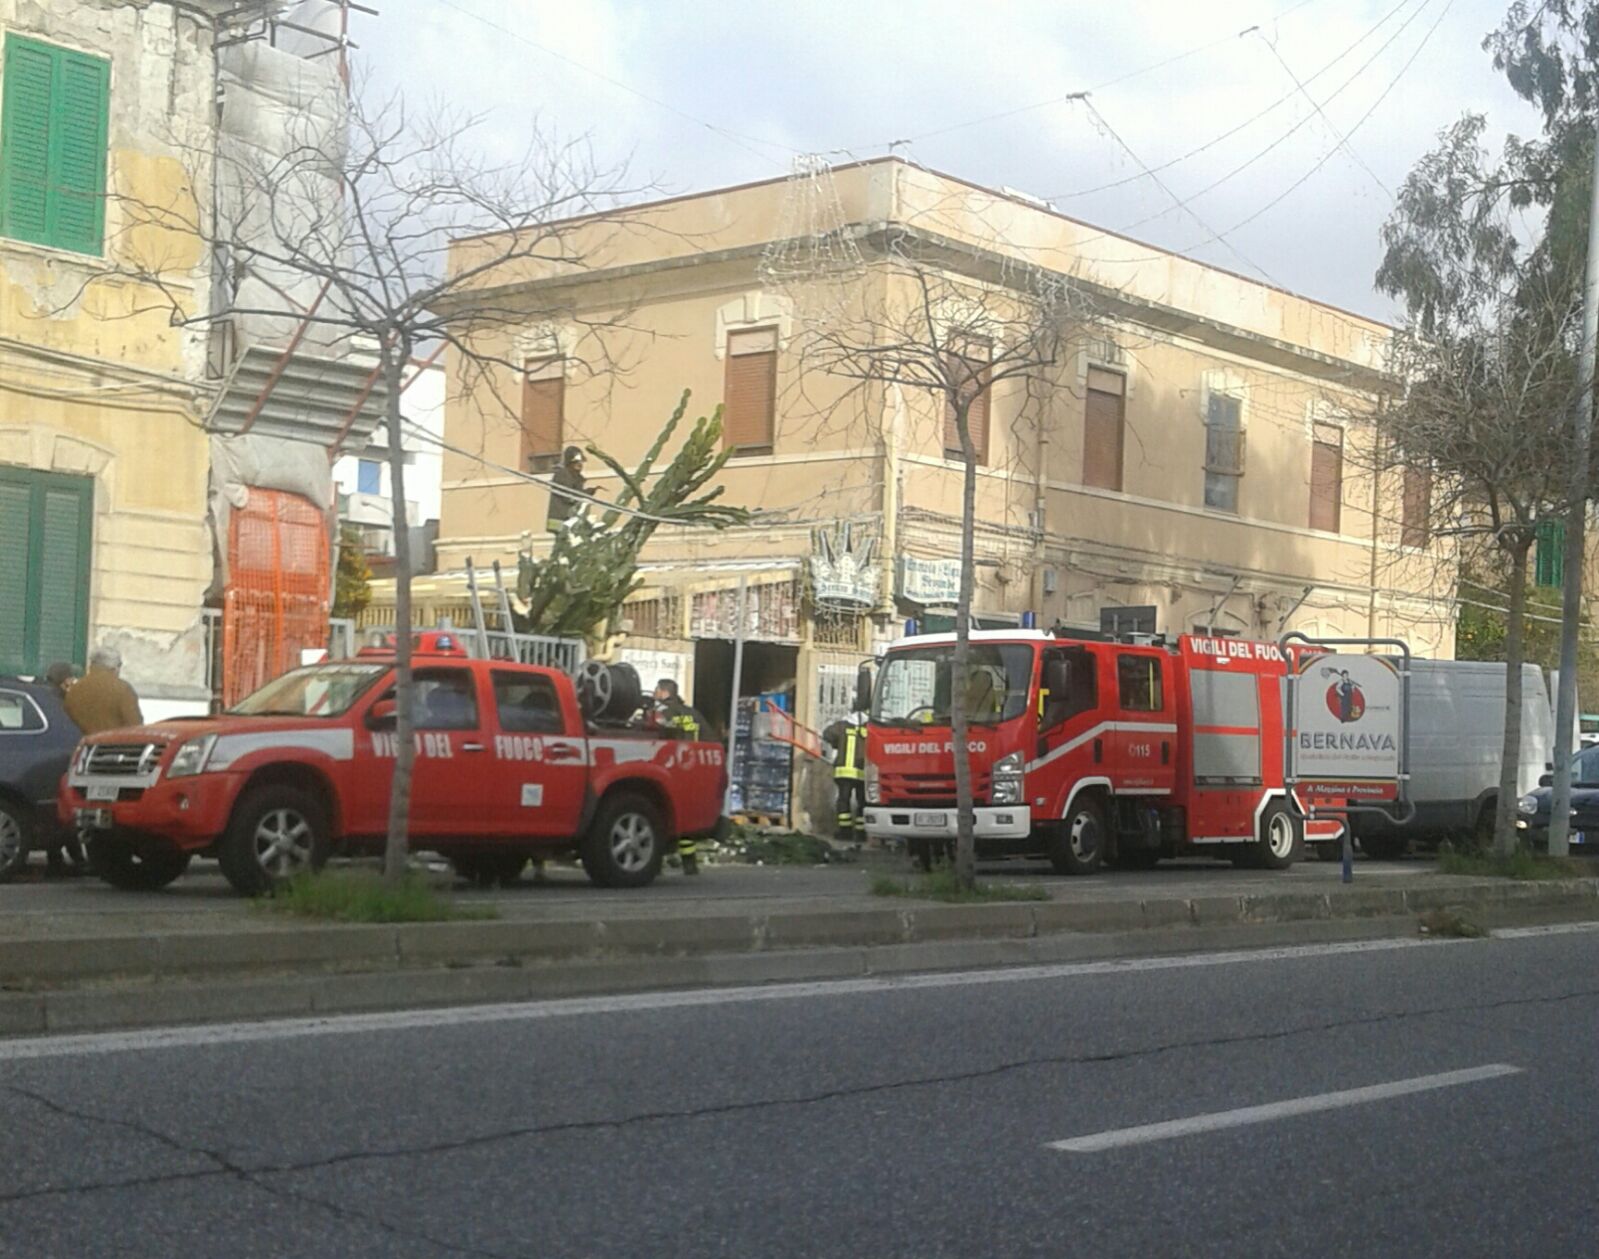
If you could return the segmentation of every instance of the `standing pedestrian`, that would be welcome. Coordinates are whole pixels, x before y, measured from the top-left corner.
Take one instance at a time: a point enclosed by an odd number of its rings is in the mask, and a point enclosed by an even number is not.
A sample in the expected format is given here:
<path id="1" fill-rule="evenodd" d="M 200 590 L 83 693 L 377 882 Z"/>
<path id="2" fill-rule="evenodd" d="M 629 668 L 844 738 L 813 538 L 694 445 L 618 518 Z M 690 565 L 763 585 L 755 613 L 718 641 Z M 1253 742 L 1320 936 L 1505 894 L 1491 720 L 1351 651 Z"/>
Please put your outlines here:
<path id="1" fill-rule="evenodd" d="M 585 459 L 582 449 L 576 446 L 567 446 L 563 453 L 562 464 L 552 473 L 547 514 L 547 530 L 558 533 L 574 514 L 579 514 L 583 503 L 581 496 L 588 494 L 583 473 Z"/>
<path id="2" fill-rule="evenodd" d="M 74 831 L 53 828 L 45 848 L 47 865 L 46 874 L 51 878 L 82 874 L 87 869 L 87 861 L 81 839 Z M 47 683 L 66 707 L 68 693 L 83 674 L 75 663 L 61 661 L 49 666 L 44 676 Z"/>
<path id="3" fill-rule="evenodd" d="M 103 645 L 91 653 L 89 672 L 66 691 L 64 702 L 68 714 L 86 735 L 142 724 L 143 719 L 137 695 L 131 685 L 120 677 L 122 659 L 117 649 Z"/>
<path id="4" fill-rule="evenodd" d="M 677 682 L 668 678 L 658 679 L 654 694 L 654 707 L 647 719 L 649 723 L 674 731 L 678 737 L 697 741 L 704 726 L 704 720 L 700 713 L 682 700 Z M 679 837 L 678 852 L 685 875 L 698 875 L 697 841 L 690 837 Z"/>
<path id="5" fill-rule="evenodd" d="M 822 740 L 834 751 L 833 774 L 837 790 L 837 813 L 835 836 L 841 840 L 862 843 L 865 839 L 864 806 L 865 800 L 866 734 L 867 714 L 857 710 L 829 724 L 823 731 Z"/>

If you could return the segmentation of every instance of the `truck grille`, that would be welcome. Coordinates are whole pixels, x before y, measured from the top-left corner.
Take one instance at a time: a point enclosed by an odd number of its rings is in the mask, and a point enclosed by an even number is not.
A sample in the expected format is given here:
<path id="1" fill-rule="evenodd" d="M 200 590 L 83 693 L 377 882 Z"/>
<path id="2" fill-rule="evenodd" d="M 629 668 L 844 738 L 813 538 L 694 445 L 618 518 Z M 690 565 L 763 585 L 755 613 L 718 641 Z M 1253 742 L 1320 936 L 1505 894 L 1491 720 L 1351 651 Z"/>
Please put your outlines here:
<path id="1" fill-rule="evenodd" d="M 956 786 L 953 774 L 900 774 L 884 772 L 880 777 L 879 787 L 882 800 L 885 805 L 952 807 L 956 805 Z M 973 797 L 976 804 L 986 803 L 991 789 L 991 774 L 984 772 L 973 775 Z"/>
<path id="2" fill-rule="evenodd" d="M 166 745 L 159 742 L 133 744 L 91 744 L 85 773 L 95 776 L 142 776 L 153 772 L 157 766 Z"/>

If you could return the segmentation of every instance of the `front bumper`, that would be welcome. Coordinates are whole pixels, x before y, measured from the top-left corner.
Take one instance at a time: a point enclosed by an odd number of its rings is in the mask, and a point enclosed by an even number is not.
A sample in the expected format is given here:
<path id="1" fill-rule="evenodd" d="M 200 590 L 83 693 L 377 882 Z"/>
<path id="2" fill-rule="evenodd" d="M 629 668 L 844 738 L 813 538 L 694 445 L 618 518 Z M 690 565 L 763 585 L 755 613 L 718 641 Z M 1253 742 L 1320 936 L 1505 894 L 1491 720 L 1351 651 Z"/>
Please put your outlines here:
<path id="1" fill-rule="evenodd" d="M 118 801 L 90 801 L 85 790 L 91 784 L 111 781 L 72 774 L 63 780 L 57 800 L 57 816 L 64 825 L 75 826 L 79 810 L 94 810 L 109 819 L 110 825 L 93 828 L 92 833 L 124 831 L 159 837 L 184 850 L 194 851 L 208 847 L 225 829 L 243 780 L 240 775 L 218 772 L 168 779 L 163 778 L 144 788 L 122 787 Z"/>
<path id="2" fill-rule="evenodd" d="M 869 838 L 954 838 L 957 833 L 958 810 L 951 808 L 934 808 L 886 805 L 869 805 L 865 811 L 865 829 Z M 1032 829 L 1030 806 L 1025 805 L 1009 806 L 978 806 L 974 811 L 974 834 L 977 839 L 1018 839 L 1027 837 Z"/>

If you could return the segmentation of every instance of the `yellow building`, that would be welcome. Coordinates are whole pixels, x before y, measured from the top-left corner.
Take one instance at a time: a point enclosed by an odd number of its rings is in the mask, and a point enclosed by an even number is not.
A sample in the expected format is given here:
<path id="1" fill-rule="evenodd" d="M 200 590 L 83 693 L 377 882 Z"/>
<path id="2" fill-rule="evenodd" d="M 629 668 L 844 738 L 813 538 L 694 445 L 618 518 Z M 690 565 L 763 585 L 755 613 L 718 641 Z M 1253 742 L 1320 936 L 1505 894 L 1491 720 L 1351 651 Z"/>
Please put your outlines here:
<path id="1" fill-rule="evenodd" d="M 662 528 L 646 550 L 648 587 L 629 606 L 625 655 L 678 675 L 706 714 L 726 713 L 733 591 L 741 575 L 754 595 L 747 635 L 758 642 L 744 691 L 790 691 L 799 722 L 817 728 L 846 704 L 853 663 L 912 618 L 934 623 L 952 601 L 959 543 L 961 473 L 940 394 L 903 384 L 853 380 L 819 366 L 815 332 L 834 306 L 906 303 L 906 271 L 894 261 L 910 238 L 954 276 L 1001 294 L 1042 273 L 1094 298 L 1094 315 L 1062 362 L 992 386 L 980 424 L 976 614 L 984 624 L 1052 623 L 1150 633 L 1402 635 L 1420 655 L 1453 654 L 1452 561 L 1426 534 L 1428 482 L 1418 470 L 1373 476 L 1363 421 L 1393 384 L 1383 373 L 1387 326 L 1078 222 L 1048 207 L 889 158 L 690 196 L 569 225 L 562 244 L 582 267 L 499 269 L 485 285 L 485 300 L 528 312 L 485 348 L 524 373 L 455 369 L 448 399 L 439 570 L 539 551 L 546 489 L 519 472 L 542 473 L 564 443 L 595 443 L 627 465 L 641 457 L 683 387 L 694 391 L 693 414 L 727 402 L 726 500 L 761 510 L 757 524 L 723 533 Z M 457 263 L 480 262 L 496 240 L 459 241 Z M 616 483 L 590 464 L 593 489 L 606 498 Z"/>
<path id="2" fill-rule="evenodd" d="M 0 398 L 0 672 L 38 673 L 55 660 L 84 661 L 88 646 L 107 640 L 121 649 L 129 677 L 154 699 L 203 699 L 206 665 L 201 606 L 213 569 L 205 518 L 209 447 L 196 423 L 195 387 L 204 363 L 205 333 L 172 326 L 171 303 L 193 310 L 203 274 L 201 242 L 191 234 L 133 225 L 129 204 L 162 205 L 190 218 L 206 189 L 196 186 L 182 154 L 205 137 L 211 110 L 213 67 L 209 32 L 201 15 L 163 4 L 133 5 L 98 0 L 0 1 Z M 135 257 L 159 260 L 159 287 L 126 279 Z"/>

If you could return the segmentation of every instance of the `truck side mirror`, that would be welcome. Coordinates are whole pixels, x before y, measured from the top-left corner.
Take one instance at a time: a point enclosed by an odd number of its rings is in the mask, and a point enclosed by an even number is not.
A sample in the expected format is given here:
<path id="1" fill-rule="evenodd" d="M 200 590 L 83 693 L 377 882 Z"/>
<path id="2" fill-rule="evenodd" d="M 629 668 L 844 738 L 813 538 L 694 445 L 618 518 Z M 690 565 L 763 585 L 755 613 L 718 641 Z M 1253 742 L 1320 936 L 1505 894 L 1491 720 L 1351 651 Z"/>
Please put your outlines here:
<path id="1" fill-rule="evenodd" d="M 393 699 L 386 698 L 376 701 L 368 712 L 365 719 L 366 726 L 370 729 L 379 730 L 396 728 L 398 713 L 397 702 Z"/>
<path id="2" fill-rule="evenodd" d="M 873 679 L 871 667 L 866 664 L 862 664 L 857 671 L 855 690 L 854 706 L 857 711 L 864 712 L 870 712 Z"/>

